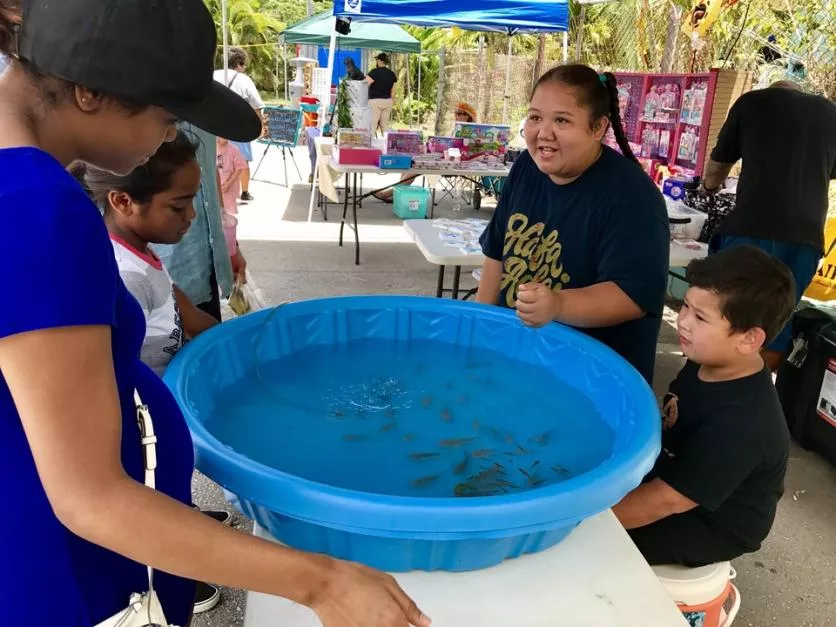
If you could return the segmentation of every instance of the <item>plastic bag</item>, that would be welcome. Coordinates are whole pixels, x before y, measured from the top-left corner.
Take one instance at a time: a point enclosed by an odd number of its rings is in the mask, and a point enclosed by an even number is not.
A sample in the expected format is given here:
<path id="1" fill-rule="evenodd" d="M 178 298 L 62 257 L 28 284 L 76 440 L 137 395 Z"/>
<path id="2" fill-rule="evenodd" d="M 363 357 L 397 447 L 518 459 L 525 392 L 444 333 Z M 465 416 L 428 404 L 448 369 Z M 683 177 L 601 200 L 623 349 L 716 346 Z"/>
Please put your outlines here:
<path id="1" fill-rule="evenodd" d="M 261 293 L 254 282 L 248 270 L 246 283 L 236 280 L 228 300 L 228 305 L 235 315 L 242 316 L 265 308 L 264 302 Z"/>

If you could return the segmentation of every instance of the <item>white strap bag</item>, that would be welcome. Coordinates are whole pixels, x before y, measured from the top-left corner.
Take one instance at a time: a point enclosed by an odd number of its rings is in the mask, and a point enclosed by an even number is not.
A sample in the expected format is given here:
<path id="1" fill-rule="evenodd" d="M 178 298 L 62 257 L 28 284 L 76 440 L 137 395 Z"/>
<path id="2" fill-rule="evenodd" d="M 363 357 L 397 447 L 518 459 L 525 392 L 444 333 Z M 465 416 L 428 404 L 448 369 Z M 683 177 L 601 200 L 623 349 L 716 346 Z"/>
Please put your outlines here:
<path id="1" fill-rule="evenodd" d="M 130 596 L 127 607 L 93 627 L 177 627 L 167 622 L 157 595 L 153 586 L 153 569 L 148 566 L 148 591 L 144 593 L 135 593 Z M 147 406 L 143 404 L 138 392 L 134 390 L 134 398 L 141 439 L 145 469 L 145 486 L 155 490 L 155 470 L 157 465 L 156 450 L 156 437 L 154 432 L 152 419 Z"/>

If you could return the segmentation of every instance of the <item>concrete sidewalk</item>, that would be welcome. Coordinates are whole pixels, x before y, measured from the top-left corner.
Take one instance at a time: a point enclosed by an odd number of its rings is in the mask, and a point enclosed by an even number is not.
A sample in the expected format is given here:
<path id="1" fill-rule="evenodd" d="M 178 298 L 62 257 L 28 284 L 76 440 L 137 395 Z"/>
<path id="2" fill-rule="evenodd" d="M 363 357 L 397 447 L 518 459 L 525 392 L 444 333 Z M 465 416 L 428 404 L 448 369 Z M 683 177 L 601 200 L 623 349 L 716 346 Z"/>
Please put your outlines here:
<path id="1" fill-rule="evenodd" d="M 404 234 L 400 221 L 391 214 L 391 206 L 369 199 L 360 211 L 361 266 L 354 266 L 352 231 L 346 230 L 346 247 L 336 245 L 340 213 L 333 204 L 326 224 L 315 211 L 313 223 L 306 223 L 309 194 L 307 184 L 288 189 L 269 182 L 254 181 L 250 187 L 256 201 L 240 208 L 239 238 L 251 271 L 267 303 L 350 294 L 399 294 L 434 295 L 437 273 Z M 742 608 L 735 625 L 758 627 L 822 627 L 836 624 L 836 471 L 817 456 L 793 446 L 785 490 L 772 533 L 759 553 L 742 557 L 734 565 L 738 573 L 736 584 L 742 593 Z M 660 336 L 654 388 L 660 397 L 683 363 L 672 324 L 676 313 L 668 309 Z M 225 590 L 222 602 L 217 609 L 195 618 L 193 626 L 242 626 L 245 595 Z M 204 477 L 195 478 L 195 502 L 204 507 L 225 505 L 219 490 Z M 275 151 L 266 158 L 258 178 L 283 180 L 280 157 Z M 454 213 L 444 204 L 437 210 L 436 217 L 490 217 L 492 209 Z M 296 151 L 305 182 L 309 171 L 306 149 Z M 378 177 L 365 177 L 366 189 L 371 189 Z M 239 517 L 236 525 L 249 529 L 249 522 Z M 463 288 L 474 286 L 472 279 L 463 277 Z"/>

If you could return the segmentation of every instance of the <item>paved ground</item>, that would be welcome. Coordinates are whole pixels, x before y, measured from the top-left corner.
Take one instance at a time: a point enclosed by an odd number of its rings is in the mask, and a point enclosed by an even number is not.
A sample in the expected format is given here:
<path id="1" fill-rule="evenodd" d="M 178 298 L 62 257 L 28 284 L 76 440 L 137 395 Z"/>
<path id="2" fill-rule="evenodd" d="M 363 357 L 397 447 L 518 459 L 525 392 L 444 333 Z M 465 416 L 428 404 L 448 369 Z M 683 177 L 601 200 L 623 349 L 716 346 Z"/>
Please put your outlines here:
<path id="1" fill-rule="evenodd" d="M 437 272 L 405 237 L 399 221 L 392 216 L 390 207 L 375 201 L 367 202 L 360 213 L 362 249 L 361 266 L 353 266 L 353 247 L 337 247 L 337 208 L 328 214 L 331 222 L 323 224 L 317 212 L 311 225 L 306 222 L 309 193 L 305 185 L 289 190 L 271 183 L 256 181 L 251 186 L 257 201 L 241 209 L 239 236 L 251 270 L 267 303 L 345 294 L 388 293 L 433 295 Z M 743 603 L 736 625 L 755 627 L 823 627 L 836 624 L 836 471 L 815 455 L 793 447 L 786 484 L 786 494 L 780 504 L 775 528 L 760 552 L 735 561 Z M 195 619 L 194 626 L 240 627 L 246 599 L 241 592 L 223 590 L 223 601 L 216 609 Z M 660 339 L 655 386 L 660 395 L 682 364 L 672 327 L 665 324 Z M 225 506 L 219 490 L 207 478 L 195 477 L 195 499 L 200 506 Z M 277 153 L 268 156 L 258 177 L 283 180 Z M 303 148 L 297 152 L 303 175 L 308 178 L 307 155 Z M 442 206 L 439 216 L 489 215 L 490 211 L 454 214 Z M 248 530 L 250 523 L 239 516 L 235 526 Z M 669 323 L 675 319 L 675 312 L 666 312 Z M 366 186 L 373 184 L 372 177 L 367 177 Z"/>

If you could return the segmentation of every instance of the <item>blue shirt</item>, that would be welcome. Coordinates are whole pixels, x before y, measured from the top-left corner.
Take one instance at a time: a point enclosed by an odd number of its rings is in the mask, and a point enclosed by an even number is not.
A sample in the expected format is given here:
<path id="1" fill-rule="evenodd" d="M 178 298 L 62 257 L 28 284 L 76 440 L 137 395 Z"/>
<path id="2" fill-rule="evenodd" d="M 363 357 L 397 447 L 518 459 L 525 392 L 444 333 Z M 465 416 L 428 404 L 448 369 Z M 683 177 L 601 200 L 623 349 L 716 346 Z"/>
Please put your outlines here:
<path id="1" fill-rule="evenodd" d="M 194 200 L 195 217 L 187 233 L 177 245 L 152 245 L 153 250 L 163 262 L 174 282 L 189 298 L 195 305 L 212 301 L 211 277 L 214 272 L 221 292 L 225 297 L 232 290 L 233 276 L 221 219 L 221 207 L 218 194 L 216 176 L 217 167 L 216 156 L 216 138 L 202 130 L 187 123 L 182 123 L 181 129 L 196 138 L 198 143 L 197 159 L 201 169 L 201 179 L 200 188 Z"/>
<path id="2" fill-rule="evenodd" d="M 145 332 L 143 313 L 120 279 L 109 238 L 99 211 L 72 177 L 49 154 L 33 148 L 0 149 L 0 213 L 3 217 L 0 246 L 10 262 L 0 265 L 0 282 L 9 289 L 0 314 L 0 339 L 31 331 L 69 326 L 110 325 L 115 376 L 122 409 L 122 463 L 127 473 L 141 484 L 144 475 L 141 446 L 133 397 L 135 387 L 150 410 L 158 439 L 157 490 L 189 505 L 193 457 L 192 440 L 179 408 L 165 384 L 138 358 Z M 147 590 L 146 567 L 81 539 L 62 525 L 54 514 L 41 483 L 21 421 L 4 378 L 0 374 L 0 491 L 15 514 L 0 517 L 0 622 L 5 625 L 33 625 L 60 624 L 67 627 L 90 627 L 126 607 L 130 594 Z M 154 578 L 168 621 L 185 625 L 194 599 L 194 583 L 159 572 Z"/>
<path id="3" fill-rule="evenodd" d="M 524 152 L 514 165 L 504 185 L 499 205 L 481 240 L 484 256 L 503 262 L 499 305 L 514 308 L 519 283 L 541 282 L 554 290 L 581 288 L 604 282 L 615 282 L 646 314 L 643 318 L 604 328 L 581 330 L 611 347 L 635 367 L 648 382 L 652 381 L 656 344 L 665 297 L 669 256 L 669 229 L 665 203 L 659 191 L 647 175 L 636 165 L 605 146 L 601 158 L 575 181 L 566 185 L 557 185 L 538 168 L 528 152 Z"/>

